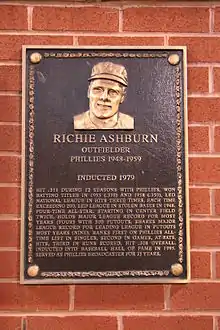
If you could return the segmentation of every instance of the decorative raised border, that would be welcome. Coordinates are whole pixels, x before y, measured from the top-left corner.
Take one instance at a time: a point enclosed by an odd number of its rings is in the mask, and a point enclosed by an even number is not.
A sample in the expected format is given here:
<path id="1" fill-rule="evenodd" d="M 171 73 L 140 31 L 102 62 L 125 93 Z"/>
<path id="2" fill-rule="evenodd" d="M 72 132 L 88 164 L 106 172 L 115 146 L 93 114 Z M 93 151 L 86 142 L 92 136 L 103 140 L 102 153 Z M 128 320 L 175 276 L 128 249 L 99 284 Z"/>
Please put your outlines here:
<path id="1" fill-rule="evenodd" d="M 183 216 L 183 195 L 182 186 L 183 182 L 182 167 L 182 126 L 181 119 L 182 121 L 181 114 L 181 100 L 180 83 L 181 75 L 180 66 L 176 66 L 175 72 L 176 78 L 175 80 L 176 84 L 175 88 L 176 96 L 176 105 L 177 125 L 176 129 L 177 151 L 177 185 L 178 207 L 179 230 L 178 233 L 178 249 L 179 247 L 178 256 L 178 260 L 181 265 L 183 262 L 183 225 L 184 221 Z"/>
<path id="2" fill-rule="evenodd" d="M 113 278 L 129 276 L 131 277 L 140 276 L 144 277 L 153 276 L 168 276 L 170 272 L 170 270 L 154 270 L 144 271 L 140 270 L 138 271 L 114 271 L 98 272 L 94 271 L 86 272 L 85 271 L 81 272 L 74 272 L 70 271 L 64 272 L 42 272 L 41 275 L 42 276 L 46 278 L 63 278 L 61 277 L 68 278 L 82 278 L 95 277 L 102 278 L 104 275 L 106 278 L 115 277 Z"/>
<path id="3" fill-rule="evenodd" d="M 28 80 L 29 84 L 28 89 L 28 107 L 29 111 L 28 130 L 29 143 L 28 158 L 29 169 L 28 176 L 28 257 L 27 259 L 30 267 L 34 262 L 33 257 L 33 206 L 34 202 L 33 198 L 34 166 L 34 148 L 35 114 L 34 110 L 35 82 L 35 65 L 29 65 Z M 177 152 L 177 188 L 179 228 L 178 233 L 178 262 L 182 265 L 184 256 L 183 249 L 184 236 L 183 231 L 184 226 L 183 211 L 183 196 L 182 185 L 183 181 L 182 164 L 182 135 L 183 125 L 181 115 L 181 92 L 180 88 L 181 74 L 180 64 L 178 63 L 175 68 L 176 111 L 177 119 L 176 135 L 177 145 L 176 144 Z M 86 278 L 90 277 L 103 278 L 116 278 L 129 276 L 133 277 L 166 276 L 170 275 L 170 270 L 150 270 L 146 271 L 138 270 L 133 271 L 128 271 L 84 272 L 40 272 L 38 275 L 43 277 L 53 279 L 72 278 Z M 88 58 L 95 57 L 106 58 L 110 57 L 123 58 L 168 58 L 168 53 L 166 52 L 158 54 L 154 53 L 150 54 L 137 53 L 97 52 L 91 51 L 93 52 L 84 53 L 80 52 L 76 53 L 72 53 L 70 47 L 67 47 L 69 51 L 61 52 L 44 52 L 42 59 L 53 58 L 66 58 L 81 57 Z M 165 51 L 170 51 L 172 48 L 167 47 Z M 176 47 L 172 49 L 179 49 L 183 50 L 183 48 Z M 61 48 L 60 46 L 52 48 Z M 36 47 L 30 46 L 31 49 Z M 40 46 L 35 48 L 43 48 Z M 44 48 L 49 48 L 49 47 L 44 46 Z M 151 50 L 155 48 L 152 46 Z M 147 48 L 142 49 L 147 50 Z"/>
<path id="4" fill-rule="evenodd" d="M 28 263 L 33 264 L 33 207 L 34 203 L 33 194 L 34 186 L 33 188 L 34 178 L 34 149 L 35 117 L 35 110 L 34 106 L 35 96 L 35 72 L 34 65 L 30 65 L 30 68 L 28 76 L 29 85 L 28 88 L 28 108 L 29 112 L 28 127 L 29 147 L 28 151 L 29 151 L 28 163 L 29 167 L 28 178 Z"/>

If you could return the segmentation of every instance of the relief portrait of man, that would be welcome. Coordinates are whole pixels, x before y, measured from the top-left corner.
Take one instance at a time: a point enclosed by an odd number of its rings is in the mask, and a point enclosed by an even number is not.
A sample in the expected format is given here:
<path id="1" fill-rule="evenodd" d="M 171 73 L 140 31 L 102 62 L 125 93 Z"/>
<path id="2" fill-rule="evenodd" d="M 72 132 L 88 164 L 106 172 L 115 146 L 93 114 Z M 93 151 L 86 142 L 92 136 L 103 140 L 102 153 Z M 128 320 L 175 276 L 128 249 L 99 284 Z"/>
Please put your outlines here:
<path id="1" fill-rule="evenodd" d="M 75 131 L 76 130 L 88 130 L 119 129 L 129 130 L 134 129 L 134 118 L 127 114 L 125 114 L 119 111 L 120 105 L 124 100 L 126 95 L 126 90 L 128 85 L 127 72 L 124 66 L 110 62 L 101 62 L 93 66 L 89 81 L 88 94 L 87 94 L 89 101 L 89 110 L 73 117 Z"/>

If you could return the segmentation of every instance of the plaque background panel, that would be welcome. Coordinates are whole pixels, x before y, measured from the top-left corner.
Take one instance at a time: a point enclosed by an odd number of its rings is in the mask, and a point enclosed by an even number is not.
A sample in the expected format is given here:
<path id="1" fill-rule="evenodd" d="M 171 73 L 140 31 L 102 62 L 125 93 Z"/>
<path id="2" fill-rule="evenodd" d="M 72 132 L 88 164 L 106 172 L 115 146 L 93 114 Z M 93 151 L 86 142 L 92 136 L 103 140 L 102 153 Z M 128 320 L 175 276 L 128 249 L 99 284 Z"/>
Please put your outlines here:
<path id="1" fill-rule="evenodd" d="M 162 187 L 177 187 L 177 166 L 176 162 L 177 154 L 176 130 L 177 126 L 176 93 L 176 66 L 170 65 L 167 59 L 174 51 L 148 50 L 142 52 L 154 54 L 155 58 L 122 58 L 118 59 L 115 57 L 101 58 L 102 51 L 95 50 L 101 57 L 93 58 L 44 58 L 35 68 L 35 134 L 34 142 L 35 146 L 35 164 L 34 169 L 35 177 L 34 188 L 69 187 Z M 125 66 L 128 73 L 128 82 L 127 97 L 120 107 L 120 111 L 132 115 L 135 119 L 135 130 L 91 130 L 81 131 L 73 129 L 73 116 L 88 110 L 87 89 L 92 67 L 101 61 L 111 61 Z M 168 268 L 178 260 L 177 242 L 176 250 L 163 252 L 163 257 L 106 257 L 83 257 L 57 258 L 33 258 L 42 271 L 67 271 L 71 270 L 80 271 L 141 270 L 153 269 L 158 270 Z M 98 163 L 70 163 L 69 158 L 73 155 L 82 155 L 81 148 L 85 146 L 128 146 L 131 150 L 130 155 L 142 155 L 142 163 L 112 163 L 108 162 Z M 103 134 L 124 134 L 158 134 L 158 143 L 98 143 Z M 133 182 L 118 182 L 76 181 L 76 174 L 135 174 L 137 179 Z M 53 144 L 53 134 L 81 134 L 95 134 L 97 143 L 73 143 Z M 181 79 L 180 83 L 182 110 L 183 108 L 183 55 L 181 50 L 175 51 L 180 56 Z M 178 243 L 178 200 L 176 196 L 176 239 Z M 40 50 L 33 50 L 38 51 L 43 55 L 45 51 L 51 53 L 48 49 Z M 186 267 L 180 277 L 185 278 L 187 273 Z M 183 132 L 184 115 L 182 112 L 182 134 Z M 162 54 L 166 54 L 167 58 L 158 58 Z M 78 48 L 70 52 L 82 52 Z M 182 169 L 184 169 L 184 157 L 182 157 Z M 131 52 L 140 54 L 141 50 L 136 51 L 132 50 Z M 183 182 L 183 205 L 185 187 Z M 184 242 L 186 233 L 184 227 L 183 236 Z M 33 51 L 27 51 L 27 58 Z M 186 264 L 186 256 L 184 252 L 184 264 Z M 119 53 L 112 49 L 111 53 Z M 182 145 L 184 148 L 184 141 L 182 137 Z M 184 183 L 184 170 L 182 174 Z M 27 67 L 30 65 L 28 58 Z"/>

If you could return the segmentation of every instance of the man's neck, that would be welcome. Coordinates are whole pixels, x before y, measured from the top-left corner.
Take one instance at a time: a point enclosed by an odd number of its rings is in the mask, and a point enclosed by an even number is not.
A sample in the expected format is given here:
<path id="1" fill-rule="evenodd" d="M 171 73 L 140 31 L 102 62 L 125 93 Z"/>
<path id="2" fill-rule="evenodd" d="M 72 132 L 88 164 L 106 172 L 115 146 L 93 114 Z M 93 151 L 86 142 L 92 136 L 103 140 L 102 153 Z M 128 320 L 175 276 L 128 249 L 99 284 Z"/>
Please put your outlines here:
<path id="1" fill-rule="evenodd" d="M 118 113 L 117 113 L 113 116 L 109 118 L 104 119 L 96 118 L 92 112 L 89 112 L 89 117 L 91 121 L 97 128 L 104 129 L 113 128 L 117 125 L 118 121 Z"/>

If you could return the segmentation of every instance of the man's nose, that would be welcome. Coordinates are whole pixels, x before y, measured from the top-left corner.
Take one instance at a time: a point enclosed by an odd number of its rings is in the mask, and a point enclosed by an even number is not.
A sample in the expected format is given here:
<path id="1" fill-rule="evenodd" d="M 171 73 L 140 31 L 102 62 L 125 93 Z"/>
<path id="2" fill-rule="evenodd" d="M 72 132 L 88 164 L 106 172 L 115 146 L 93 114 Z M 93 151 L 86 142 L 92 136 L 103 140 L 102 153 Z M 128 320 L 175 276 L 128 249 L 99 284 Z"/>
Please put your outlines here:
<path id="1" fill-rule="evenodd" d="M 108 90 L 106 89 L 104 89 L 102 95 L 101 94 L 101 99 L 105 100 L 108 99 Z"/>

